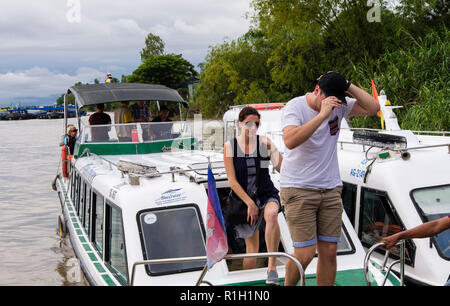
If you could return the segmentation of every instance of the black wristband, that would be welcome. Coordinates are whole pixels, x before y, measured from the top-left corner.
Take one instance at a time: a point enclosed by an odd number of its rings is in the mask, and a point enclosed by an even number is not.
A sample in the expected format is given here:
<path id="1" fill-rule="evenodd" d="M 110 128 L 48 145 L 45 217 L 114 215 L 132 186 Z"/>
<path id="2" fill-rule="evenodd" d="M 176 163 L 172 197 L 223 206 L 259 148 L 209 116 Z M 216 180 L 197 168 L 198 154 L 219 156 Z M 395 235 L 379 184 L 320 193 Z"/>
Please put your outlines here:
<path id="1" fill-rule="evenodd" d="M 347 88 L 345 90 L 347 91 L 351 84 L 351 83 L 348 79 L 347 82 Z"/>

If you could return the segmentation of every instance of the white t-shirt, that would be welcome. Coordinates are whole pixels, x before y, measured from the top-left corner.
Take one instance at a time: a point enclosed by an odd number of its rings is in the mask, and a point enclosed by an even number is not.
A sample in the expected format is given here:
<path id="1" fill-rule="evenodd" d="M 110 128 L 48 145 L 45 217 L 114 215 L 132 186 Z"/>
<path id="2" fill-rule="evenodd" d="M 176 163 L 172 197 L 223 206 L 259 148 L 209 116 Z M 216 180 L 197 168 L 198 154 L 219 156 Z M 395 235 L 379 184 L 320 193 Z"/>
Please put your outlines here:
<path id="1" fill-rule="evenodd" d="M 280 186 L 285 187 L 308 188 L 323 188 L 330 189 L 343 185 L 340 177 L 337 156 L 337 143 L 339 135 L 341 122 L 342 118 L 347 117 L 353 108 L 356 99 L 346 97 L 347 106 L 343 105 L 340 109 L 336 108 L 332 111 L 328 119 L 323 122 L 309 139 L 292 150 L 286 148 L 281 167 Z M 293 125 L 298 126 L 305 124 L 319 114 L 309 106 L 305 96 L 301 96 L 290 100 L 283 109 L 282 122 L 282 128 Z"/>

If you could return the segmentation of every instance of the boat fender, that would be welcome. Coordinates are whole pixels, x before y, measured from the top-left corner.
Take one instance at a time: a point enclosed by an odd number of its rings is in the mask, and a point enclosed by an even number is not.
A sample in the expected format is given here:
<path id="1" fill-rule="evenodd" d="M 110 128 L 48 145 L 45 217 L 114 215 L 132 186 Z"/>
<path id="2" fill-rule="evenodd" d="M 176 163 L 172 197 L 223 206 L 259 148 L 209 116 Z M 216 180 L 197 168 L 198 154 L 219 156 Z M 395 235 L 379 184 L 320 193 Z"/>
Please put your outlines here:
<path id="1" fill-rule="evenodd" d="M 65 237 L 67 233 L 67 229 L 65 221 L 63 215 L 59 215 L 58 218 L 58 226 L 57 231 L 58 229 L 58 234 L 61 238 L 65 238 Z"/>
<path id="2" fill-rule="evenodd" d="M 57 191 L 57 189 L 56 182 L 59 177 L 59 175 L 58 173 L 52 181 L 52 184 L 51 185 L 53 190 L 56 191 Z"/>
<path id="3" fill-rule="evenodd" d="M 69 161 L 68 154 L 68 148 L 67 146 L 63 146 L 61 150 L 62 169 L 62 173 L 64 178 L 68 178 L 68 165 Z"/>

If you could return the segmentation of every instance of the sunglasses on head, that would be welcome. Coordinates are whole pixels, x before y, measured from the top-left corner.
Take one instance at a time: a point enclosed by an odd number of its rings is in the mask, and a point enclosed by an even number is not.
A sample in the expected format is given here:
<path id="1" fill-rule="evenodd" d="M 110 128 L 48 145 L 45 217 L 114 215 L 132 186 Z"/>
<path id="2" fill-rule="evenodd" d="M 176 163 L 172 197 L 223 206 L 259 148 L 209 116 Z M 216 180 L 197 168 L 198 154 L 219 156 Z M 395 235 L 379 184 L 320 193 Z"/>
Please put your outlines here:
<path id="1" fill-rule="evenodd" d="M 246 127 L 250 128 L 254 125 L 256 125 L 257 128 L 259 128 L 260 123 L 259 121 L 255 122 L 252 122 L 250 121 L 245 123 Z"/>

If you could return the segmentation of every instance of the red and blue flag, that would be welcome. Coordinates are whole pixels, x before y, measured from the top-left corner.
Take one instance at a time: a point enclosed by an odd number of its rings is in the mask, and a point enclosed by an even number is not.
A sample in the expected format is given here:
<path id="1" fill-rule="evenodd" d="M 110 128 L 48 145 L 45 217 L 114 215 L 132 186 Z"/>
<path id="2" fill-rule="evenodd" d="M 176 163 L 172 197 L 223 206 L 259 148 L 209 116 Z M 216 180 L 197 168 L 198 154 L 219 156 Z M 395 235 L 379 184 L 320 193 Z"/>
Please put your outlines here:
<path id="1" fill-rule="evenodd" d="M 206 249 L 208 270 L 212 268 L 214 264 L 218 262 L 224 258 L 228 251 L 227 235 L 226 234 L 225 221 L 222 214 L 221 207 L 217 191 L 216 184 L 211 168 L 212 167 L 208 167 L 208 194 L 207 217 L 207 222 Z"/>

